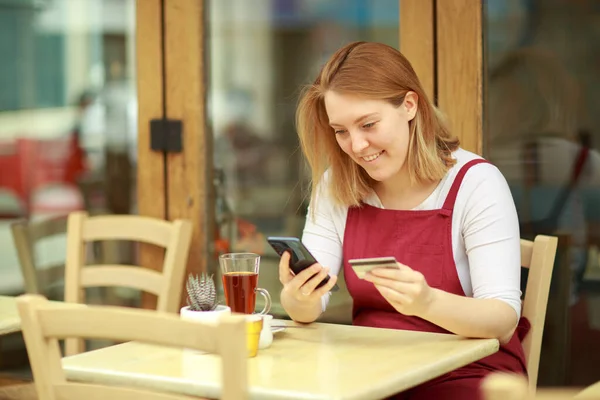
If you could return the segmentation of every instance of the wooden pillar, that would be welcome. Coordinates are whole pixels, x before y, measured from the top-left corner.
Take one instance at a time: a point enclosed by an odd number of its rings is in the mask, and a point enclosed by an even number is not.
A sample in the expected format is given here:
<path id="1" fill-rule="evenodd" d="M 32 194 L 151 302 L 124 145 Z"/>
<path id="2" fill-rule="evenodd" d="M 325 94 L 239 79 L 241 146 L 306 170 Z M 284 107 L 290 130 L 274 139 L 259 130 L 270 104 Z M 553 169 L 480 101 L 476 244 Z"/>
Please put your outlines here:
<path id="1" fill-rule="evenodd" d="M 137 202 L 139 214 L 162 219 L 166 219 L 165 194 L 164 153 L 152 151 L 150 147 L 150 120 L 163 118 L 164 114 L 163 88 L 162 15 L 162 0 L 138 0 L 136 4 L 136 38 L 138 121 Z M 157 270 L 161 270 L 164 250 L 152 245 L 140 244 L 139 264 L 143 266 Z M 156 308 L 156 295 L 144 294 L 141 305 L 145 308 Z"/>
<path id="2" fill-rule="evenodd" d="M 483 100 L 483 49 L 482 0 L 461 0 L 443 1 L 437 0 L 436 5 L 437 84 L 438 106 L 449 117 L 451 129 L 461 140 L 461 147 L 478 154 L 482 154 Z"/>
<path id="3" fill-rule="evenodd" d="M 400 0 L 399 36 L 400 50 L 408 59 L 411 63 L 417 74 L 422 85 L 430 100 L 435 101 L 436 97 L 435 50 L 435 0 Z"/>
<path id="4" fill-rule="evenodd" d="M 212 175 L 212 159 L 211 132 L 207 129 L 205 101 L 207 90 L 206 84 L 205 43 L 204 24 L 205 2 L 196 0 L 163 0 L 165 16 L 165 41 L 166 117 L 170 119 L 181 120 L 183 128 L 182 133 L 183 150 L 179 153 L 167 153 L 167 214 L 169 220 L 180 218 L 192 220 L 193 234 L 189 255 L 186 275 L 207 270 L 209 234 L 208 221 L 215 216 L 211 207 L 209 183 Z"/>

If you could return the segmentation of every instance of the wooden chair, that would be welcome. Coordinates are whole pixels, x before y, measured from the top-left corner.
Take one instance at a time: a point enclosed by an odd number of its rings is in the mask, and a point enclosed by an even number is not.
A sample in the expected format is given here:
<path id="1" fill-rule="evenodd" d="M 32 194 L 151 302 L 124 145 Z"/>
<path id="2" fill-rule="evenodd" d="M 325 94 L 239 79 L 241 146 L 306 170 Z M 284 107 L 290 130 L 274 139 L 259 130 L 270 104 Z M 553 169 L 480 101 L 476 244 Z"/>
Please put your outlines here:
<path id="1" fill-rule="evenodd" d="M 76 303 L 84 303 L 84 289 L 92 287 L 125 287 L 138 289 L 158 296 L 157 311 L 178 313 L 192 231 L 191 222 L 186 220 L 176 220 L 172 222 L 143 216 L 127 215 L 112 215 L 90 216 L 85 212 L 73 212 L 68 216 L 67 256 L 65 272 L 65 302 Z M 127 265 L 85 265 L 85 245 L 91 241 L 128 240 L 148 243 L 166 248 L 162 272 L 143 267 Z M 65 339 L 65 356 L 76 354 L 84 351 L 84 342 L 80 339 Z"/>
<path id="2" fill-rule="evenodd" d="M 65 264 L 65 260 L 46 265 L 36 257 L 36 248 L 42 240 L 63 234 L 66 238 L 68 215 L 37 221 L 29 221 L 22 219 L 11 224 L 11 230 L 14 243 L 23 276 L 25 293 L 32 294 L 41 294 L 53 300 L 63 300 L 64 292 Z M 113 256 L 115 252 L 111 243 L 106 242 L 102 243 L 96 243 L 94 249 L 96 262 L 103 262 L 116 258 L 107 256 Z"/>
<path id="3" fill-rule="evenodd" d="M 570 378 L 571 340 L 571 304 L 573 289 L 573 277 L 571 252 L 573 243 L 570 233 L 557 231 L 551 235 L 557 237 L 558 243 L 551 284 L 547 307 L 539 365 L 537 387 L 558 386 L 568 386 Z"/>
<path id="4" fill-rule="evenodd" d="M 521 266 L 530 269 L 523 304 L 522 316 L 528 319 L 531 324 L 531 329 L 522 343 L 526 359 L 529 378 L 529 388 L 532 394 L 536 390 L 540 356 L 548 298 L 552 274 L 558 241 L 556 237 L 538 235 L 533 242 L 528 240 L 521 239 Z"/>
<path id="5" fill-rule="evenodd" d="M 483 380 L 482 385 L 482 391 L 484 400 L 583 400 L 600 399 L 600 392 L 587 389 L 581 390 L 582 389 L 561 387 L 539 389 L 535 394 L 531 392 L 526 378 L 520 375 L 503 373 L 492 373 Z"/>
<path id="6" fill-rule="evenodd" d="M 66 233 L 67 221 L 67 216 L 60 216 L 45 220 L 36 222 L 24 220 L 20 220 L 11 224 L 11 230 L 24 281 L 25 292 L 31 294 L 41 294 L 51 297 L 47 289 L 52 285 L 64 279 L 65 271 L 64 273 L 65 261 L 49 265 L 41 265 L 35 257 L 35 249 L 37 245 L 41 240 Z M 54 300 L 62 300 L 58 298 Z"/>
<path id="7" fill-rule="evenodd" d="M 67 216 L 65 215 L 39 221 L 29 221 L 24 218 L 11 223 L 11 231 L 23 278 L 25 293 L 36 294 L 41 294 L 53 300 L 63 300 L 65 268 L 65 262 L 64 258 L 50 262 L 45 262 L 36 257 L 36 251 L 43 240 L 66 234 Z M 5 368 L 16 368 L 27 364 L 27 356 L 23 343 L 10 349 L 3 348 L 0 360 L 0 367 Z M 12 337 L 20 342 L 19 333 L 14 333 Z M 6 338 L 0 338 L 0 347 L 1 347 Z M 4 398 L 0 395 L 0 400 Z"/>
<path id="8" fill-rule="evenodd" d="M 53 303 L 38 295 L 23 295 L 16 300 L 22 323 L 23 332 L 28 351 L 36 389 L 39 400 L 69 400 L 92 399 L 131 400 L 135 399 L 154 400 L 177 400 L 192 399 L 193 397 L 129 388 L 67 381 L 61 364 L 61 355 L 57 340 L 68 337 L 99 338 L 121 341 L 133 340 L 147 343 L 206 351 L 219 354 L 222 359 L 222 400 L 247 399 L 247 358 L 245 317 L 237 315 L 224 317 L 215 325 L 204 324 L 182 320 L 176 315 L 148 310 L 119 307 Z"/>

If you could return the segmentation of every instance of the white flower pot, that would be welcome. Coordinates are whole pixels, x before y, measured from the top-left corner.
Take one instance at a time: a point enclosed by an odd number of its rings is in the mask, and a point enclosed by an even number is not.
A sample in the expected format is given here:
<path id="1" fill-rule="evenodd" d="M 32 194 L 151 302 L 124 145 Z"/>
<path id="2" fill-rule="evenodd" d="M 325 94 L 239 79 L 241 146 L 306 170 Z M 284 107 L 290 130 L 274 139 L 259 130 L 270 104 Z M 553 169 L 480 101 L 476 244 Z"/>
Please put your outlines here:
<path id="1" fill-rule="evenodd" d="M 211 311 L 196 311 L 190 310 L 190 307 L 188 306 L 181 308 L 180 313 L 181 319 L 185 320 L 194 321 L 198 321 L 212 323 L 216 322 L 221 315 L 231 315 L 231 310 L 229 306 L 223 305 L 218 305 L 216 309 Z"/>
<path id="2" fill-rule="evenodd" d="M 218 305 L 216 309 L 211 311 L 196 311 L 190 310 L 189 306 L 186 306 L 180 309 L 180 317 L 182 320 L 203 322 L 201 323 L 215 324 L 222 315 L 231 315 L 231 310 L 229 306 L 223 305 Z M 205 354 L 206 352 L 195 350 L 185 348 L 186 352 L 191 352 L 195 354 Z"/>

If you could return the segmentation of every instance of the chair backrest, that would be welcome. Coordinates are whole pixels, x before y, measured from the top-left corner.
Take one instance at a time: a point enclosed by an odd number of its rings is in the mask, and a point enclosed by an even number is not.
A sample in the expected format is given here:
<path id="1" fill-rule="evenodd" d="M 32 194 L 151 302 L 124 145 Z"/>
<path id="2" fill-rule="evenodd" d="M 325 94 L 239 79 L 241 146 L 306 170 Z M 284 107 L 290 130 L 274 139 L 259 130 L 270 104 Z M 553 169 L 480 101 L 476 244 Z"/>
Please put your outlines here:
<path id="1" fill-rule="evenodd" d="M 558 242 L 557 237 L 539 235 L 532 241 L 521 239 L 521 265 L 529 270 L 528 280 L 523 303 L 522 317 L 527 318 L 531 324 L 531 330 L 524 339 L 522 343 L 526 359 L 529 378 L 529 388 L 534 393 L 537 383 L 541 346 L 551 279 Z"/>
<path id="2" fill-rule="evenodd" d="M 192 231 L 191 222 L 186 220 L 176 220 L 172 222 L 144 216 L 130 215 L 103 215 L 90 217 L 86 212 L 73 212 L 68 216 L 67 239 L 67 253 L 65 273 L 65 302 L 84 303 L 84 289 L 91 287 L 126 287 L 141 290 L 158 296 L 157 311 L 178 313 Z M 162 271 L 158 271 L 145 267 L 126 265 L 85 265 L 85 243 L 106 240 L 127 240 L 148 243 L 166 248 Z M 76 339 L 65 339 L 65 355 L 72 355 L 83 351 L 84 341 Z"/>
<path id="3" fill-rule="evenodd" d="M 481 387 L 483 398 L 485 400 L 577 400 L 598 399 L 599 397 L 588 392 L 578 389 L 561 387 L 543 388 L 539 390 L 534 395 L 529 389 L 527 379 L 521 375 L 496 372 L 489 375 L 483 380 Z"/>
<path id="4" fill-rule="evenodd" d="M 22 328 L 39 400 L 68 400 L 93 399 L 130 400 L 134 399 L 155 400 L 188 400 L 192 397 L 128 388 L 66 381 L 62 365 L 58 340 L 68 337 L 77 337 L 126 341 L 135 341 L 181 348 L 188 348 L 220 354 L 222 361 L 222 400 L 243 399 L 247 398 L 247 358 L 245 317 L 238 315 L 224 316 L 215 324 L 206 324 L 181 320 L 178 316 L 151 310 L 106 306 L 93 306 L 63 303 L 53 303 L 38 295 L 24 295 L 17 298 L 17 304 L 22 323 Z"/>
<path id="5" fill-rule="evenodd" d="M 25 292 L 31 294 L 43 294 L 47 296 L 46 289 L 49 285 L 64 279 L 64 274 L 65 262 L 63 261 L 56 264 L 40 265 L 36 259 L 36 246 L 40 240 L 67 233 L 67 216 L 59 216 L 54 218 L 38 221 L 19 220 L 11 224 L 11 230 L 24 281 Z"/>

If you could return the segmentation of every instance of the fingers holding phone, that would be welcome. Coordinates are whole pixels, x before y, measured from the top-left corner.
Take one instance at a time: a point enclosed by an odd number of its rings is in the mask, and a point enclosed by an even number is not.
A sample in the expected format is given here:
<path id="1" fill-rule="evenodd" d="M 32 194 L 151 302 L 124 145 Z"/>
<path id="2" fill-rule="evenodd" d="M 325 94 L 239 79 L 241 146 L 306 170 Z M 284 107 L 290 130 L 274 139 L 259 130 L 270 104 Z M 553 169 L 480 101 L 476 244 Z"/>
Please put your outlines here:
<path id="1" fill-rule="evenodd" d="M 317 263 L 302 271 L 297 277 L 301 278 L 300 280 L 305 282 L 299 287 L 299 291 L 302 296 L 306 298 L 320 298 L 333 289 L 337 281 L 337 275 L 330 276 L 329 273 L 329 268 L 324 267 Z M 324 281 L 329 275 L 329 279 L 323 284 Z"/>
<path id="2" fill-rule="evenodd" d="M 298 276 L 307 269 L 312 271 L 309 277 L 322 271 L 322 268 L 316 259 L 298 238 L 290 237 L 268 237 L 267 241 L 281 258 L 280 259 L 279 269 L 280 281 L 284 284 L 292 280 L 294 276 Z M 329 290 L 334 291 L 338 290 L 337 284 L 328 285 L 331 277 L 325 272 L 324 275 L 320 275 L 322 279 L 318 282 L 315 288 L 327 287 Z M 311 267 L 317 264 L 319 265 L 318 270 L 311 270 Z M 315 291 L 313 287 L 311 291 Z"/>
<path id="3" fill-rule="evenodd" d="M 290 282 L 294 277 L 293 271 L 289 268 L 290 259 L 291 257 L 289 252 L 285 251 L 281 256 L 279 263 L 279 280 L 284 286 Z"/>
<path id="4" fill-rule="evenodd" d="M 337 276 L 331 276 L 325 284 L 321 284 L 328 275 L 329 270 L 318 263 L 313 264 L 300 270 L 296 275 L 290 267 L 290 255 L 288 251 L 284 251 L 281 257 L 279 265 L 279 273 L 280 281 L 283 285 L 285 290 L 297 300 L 302 302 L 315 300 L 315 298 L 319 298 L 332 289 L 337 280 Z"/>

